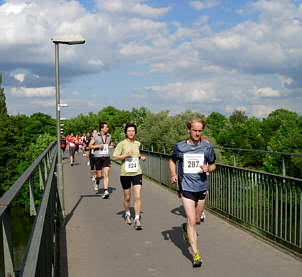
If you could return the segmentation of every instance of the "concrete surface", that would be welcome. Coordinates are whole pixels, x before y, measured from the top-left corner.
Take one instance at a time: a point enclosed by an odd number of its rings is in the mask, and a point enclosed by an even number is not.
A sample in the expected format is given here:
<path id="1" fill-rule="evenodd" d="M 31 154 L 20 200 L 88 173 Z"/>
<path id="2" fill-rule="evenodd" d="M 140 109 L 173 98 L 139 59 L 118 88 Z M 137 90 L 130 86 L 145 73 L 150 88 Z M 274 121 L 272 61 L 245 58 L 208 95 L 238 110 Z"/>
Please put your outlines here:
<path id="1" fill-rule="evenodd" d="M 279 277 L 302 276 L 302 262 L 274 247 L 208 212 L 206 221 L 197 226 L 199 250 L 203 259 L 203 264 L 201 268 L 192 268 L 191 260 L 192 258 L 188 244 L 184 242 L 180 225 L 185 221 L 184 211 L 179 198 L 175 193 L 144 178 L 142 193 L 142 223 L 145 228 L 141 231 L 136 231 L 133 226 L 125 225 L 123 217 L 123 193 L 119 179 L 119 166 L 113 163 L 110 175 L 111 179 L 110 185 L 111 197 L 106 200 L 101 198 L 101 193 L 96 193 L 90 180 L 89 169 L 81 152 L 76 157 L 76 165 L 71 167 L 66 155 L 63 161 L 64 167 L 66 227 L 66 233 L 62 234 L 63 239 L 62 243 L 65 253 L 60 253 L 65 264 L 63 276 L 78 277 L 88 277 L 149 276 L 158 276 L 162 277 L 175 276 L 239 277 L 248 276 Z"/>

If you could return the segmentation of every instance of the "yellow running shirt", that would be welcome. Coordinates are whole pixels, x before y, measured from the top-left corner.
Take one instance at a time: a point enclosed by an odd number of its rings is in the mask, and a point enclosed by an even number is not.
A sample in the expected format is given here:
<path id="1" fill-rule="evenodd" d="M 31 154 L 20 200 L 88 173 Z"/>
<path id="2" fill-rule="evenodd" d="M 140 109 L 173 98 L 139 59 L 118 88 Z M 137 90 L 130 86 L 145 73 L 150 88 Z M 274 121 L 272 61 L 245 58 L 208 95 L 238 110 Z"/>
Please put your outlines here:
<path id="1" fill-rule="evenodd" d="M 125 139 L 119 143 L 118 144 L 113 154 L 113 156 L 119 156 L 127 154 L 128 152 L 132 150 L 133 152 L 132 157 L 130 158 L 126 158 L 125 160 L 121 160 L 121 168 L 120 175 L 123 176 L 135 176 L 143 173 L 142 172 L 139 162 L 139 159 L 140 151 L 139 151 L 141 143 L 137 141 L 131 142 L 130 142 L 126 139 Z"/>

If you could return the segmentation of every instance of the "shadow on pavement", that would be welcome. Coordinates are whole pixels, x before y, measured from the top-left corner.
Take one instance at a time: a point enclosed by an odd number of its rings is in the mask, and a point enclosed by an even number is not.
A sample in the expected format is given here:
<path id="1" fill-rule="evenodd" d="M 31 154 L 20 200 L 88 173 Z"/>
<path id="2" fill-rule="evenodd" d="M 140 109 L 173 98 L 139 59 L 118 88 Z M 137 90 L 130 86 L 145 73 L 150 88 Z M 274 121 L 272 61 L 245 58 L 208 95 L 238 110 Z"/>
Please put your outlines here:
<path id="1" fill-rule="evenodd" d="M 189 245 L 188 243 L 184 241 L 182 228 L 178 226 L 176 226 L 171 229 L 161 232 L 163 236 L 164 240 L 171 240 L 174 244 L 177 247 L 181 250 L 183 255 L 188 259 L 191 261 L 192 260 L 192 256 L 189 250 Z"/>
<path id="2" fill-rule="evenodd" d="M 173 214 L 182 216 L 186 218 L 186 216 L 183 205 L 180 205 L 180 206 L 171 210 L 171 214 L 172 212 Z"/>
<path id="3" fill-rule="evenodd" d="M 81 195 L 80 197 L 72 209 L 69 214 L 66 215 L 65 220 L 65 224 L 66 226 L 72 217 L 74 213 L 74 212 L 79 205 L 83 198 L 97 197 L 99 198 L 102 196 L 97 194 L 93 194 L 91 195 Z"/>
<path id="4" fill-rule="evenodd" d="M 57 244 L 56 251 L 56 257 L 55 272 L 55 276 L 62 277 L 68 277 L 68 260 L 67 251 L 66 232 L 66 228 L 64 227 L 58 227 L 56 233 L 56 240 Z"/>
<path id="5" fill-rule="evenodd" d="M 112 187 L 108 187 L 108 191 L 111 195 L 115 190 L 116 192 L 116 188 Z M 104 193 L 104 189 L 102 188 L 101 187 L 97 193 L 96 191 L 96 195 L 99 195 Z"/>
<path id="6" fill-rule="evenodd" d="M 135 218 L 133 217 L 135 217 L 135 212 L 134 207 L 130 207 L 130 211 L 131 217 Z M 125 212 L 126 211 L 122 210 L 120 211 L 115 214 L 120 215 L 121 215 L 122 218 L 124 218 Z M 141 215 L 142 214 L 145 212 L 141 211 Z"/>

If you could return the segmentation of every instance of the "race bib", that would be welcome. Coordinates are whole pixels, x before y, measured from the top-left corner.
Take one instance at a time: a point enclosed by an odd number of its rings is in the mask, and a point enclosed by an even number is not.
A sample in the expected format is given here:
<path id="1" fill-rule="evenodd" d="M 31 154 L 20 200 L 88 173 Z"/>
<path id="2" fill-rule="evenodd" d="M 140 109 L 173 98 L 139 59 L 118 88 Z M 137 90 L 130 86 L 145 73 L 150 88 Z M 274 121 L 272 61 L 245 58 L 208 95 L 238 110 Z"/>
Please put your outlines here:
<path id="1" fill-rule="evenodd" d="M 74 147 L 75 145 L 72 141 L 70 144 L 71 147 Z"/>
<path id="2" fill-rule="evenodd" d="M 109 145 L 107 144 L 103 144 L 103 148 L 98 151 L 98 153 L 104 155 L 108 155 L 109 153 Z"/>
<path id="3" fill-rule="evenodd" d="M 204 164 L 204 154 L 184 154 L 184 173 L 189 173 L 193 174 L 202 173 L 203 171 L 199 166 Z"/>
<path id="4" fill-rule="evenodd" d="M 130 172 L 135 173 L 133 172 L 138 172 L 139 168 L 139 163 L 138 158 L 127 158 L 125 161 L 125 168 L 126 172 Z"/>

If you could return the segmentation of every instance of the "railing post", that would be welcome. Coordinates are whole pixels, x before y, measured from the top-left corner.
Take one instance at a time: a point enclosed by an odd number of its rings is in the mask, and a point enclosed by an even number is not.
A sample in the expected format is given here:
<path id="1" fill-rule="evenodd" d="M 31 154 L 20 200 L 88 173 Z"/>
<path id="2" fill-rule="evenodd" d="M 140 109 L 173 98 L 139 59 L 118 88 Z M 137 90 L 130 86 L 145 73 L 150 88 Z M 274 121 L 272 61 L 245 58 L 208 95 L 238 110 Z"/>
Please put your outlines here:
<path id="1" fill-rule="evenodd" d="M 34 181 L 33 176 L 32 174 L 29 180 L 29 188 L 30 204 L 30 216 L 36 216 L 36 212 L 34 196 L 33 192 L 34 190 Z"/>
<path id="2" fill-rule="evenodd" d="M 236 151 L 233 151 L 233 164 L 235 168 L 237 166 L 236 155 Z"/>
<path id="3" fill-rule="evenodd" d="M 14 268 L 14 262 L 13 249 L 11 233 L 11 225 L 10 208 L 8 207 L 2 220 L 2 224 L 3 242 L 4 263 L 4 267 L 5 277 L 15 277 Z"/>
<path id="4" fill-rule="evenodd" d="M 40 186 L 40 190 L 44 190 L 44 185 L 42 171 L 42 165 L 40 162 L 39 167 L 39 178 Z"/>
<path id="5" fill-rule="evenodd" d="M 286 170 L 285 157 L 286 156 L 282 155 L 282 168 L 283 176 L 286 176 Z"/>

